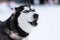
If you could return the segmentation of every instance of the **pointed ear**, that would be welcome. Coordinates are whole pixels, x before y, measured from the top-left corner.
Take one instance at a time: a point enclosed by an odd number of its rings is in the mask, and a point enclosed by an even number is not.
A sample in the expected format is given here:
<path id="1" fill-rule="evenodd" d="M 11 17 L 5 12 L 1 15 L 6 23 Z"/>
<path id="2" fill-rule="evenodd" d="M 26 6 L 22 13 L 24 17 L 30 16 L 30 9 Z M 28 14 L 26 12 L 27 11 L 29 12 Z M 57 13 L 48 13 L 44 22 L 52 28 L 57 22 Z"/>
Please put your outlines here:
<path id="1" fill-rule="evenodd" d="M 17 8 L 16 6 L 15 10 L 19 9 Z"/>

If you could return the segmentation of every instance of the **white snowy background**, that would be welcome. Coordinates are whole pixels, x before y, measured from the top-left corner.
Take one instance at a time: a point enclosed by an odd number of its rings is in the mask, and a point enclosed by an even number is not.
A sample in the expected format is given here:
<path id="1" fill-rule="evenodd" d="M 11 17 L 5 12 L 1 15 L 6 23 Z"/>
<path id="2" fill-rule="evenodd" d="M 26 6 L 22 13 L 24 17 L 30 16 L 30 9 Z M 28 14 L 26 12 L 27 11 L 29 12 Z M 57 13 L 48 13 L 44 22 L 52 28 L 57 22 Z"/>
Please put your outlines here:
<path id="1" fill-rule="evenodd" d="M 29 36 L 29 40 L 60 40 L 60 6 L 58 5 L 35 5 L 32 7 L 34 7 L 39 15 L 38 26 L 32 30 L 32 31 Z M 14 12 L 11 10 L 10 9 L 7 5 L 6 3 L 0 3 L 0 20 L 3 21 L 4 21 L 10 17 L 10 15 Z M 13 6 L 17 6 L 14 4 L 13 2 Z"/>

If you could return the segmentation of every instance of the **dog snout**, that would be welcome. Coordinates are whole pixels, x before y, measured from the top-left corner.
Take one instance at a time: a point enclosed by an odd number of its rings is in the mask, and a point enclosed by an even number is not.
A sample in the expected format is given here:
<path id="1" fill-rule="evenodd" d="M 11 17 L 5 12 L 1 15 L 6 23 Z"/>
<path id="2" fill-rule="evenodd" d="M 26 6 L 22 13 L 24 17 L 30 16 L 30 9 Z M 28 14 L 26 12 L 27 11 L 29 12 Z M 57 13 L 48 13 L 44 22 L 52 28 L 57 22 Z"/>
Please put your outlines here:
<path id="1" fill-rule="evenodd" d="M 39 15 L 38 14 L 34 14 L 33 17 L 36 21 L 37 20 Z"/>

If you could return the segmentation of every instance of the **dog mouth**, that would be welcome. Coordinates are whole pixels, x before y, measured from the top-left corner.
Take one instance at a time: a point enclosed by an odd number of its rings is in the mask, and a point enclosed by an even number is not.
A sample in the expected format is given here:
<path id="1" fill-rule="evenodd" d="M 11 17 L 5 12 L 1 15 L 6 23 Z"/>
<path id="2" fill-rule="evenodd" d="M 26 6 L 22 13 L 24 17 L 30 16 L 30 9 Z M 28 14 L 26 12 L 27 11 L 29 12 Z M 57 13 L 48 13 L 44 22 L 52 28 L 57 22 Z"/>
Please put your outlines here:
<path id="1" fill-rule="evenodd" d="M 35 20 L 31 22 L 27 22 L 34 26 L 37 26 L 38 22 L 37 24 L 37 20 Z"/>

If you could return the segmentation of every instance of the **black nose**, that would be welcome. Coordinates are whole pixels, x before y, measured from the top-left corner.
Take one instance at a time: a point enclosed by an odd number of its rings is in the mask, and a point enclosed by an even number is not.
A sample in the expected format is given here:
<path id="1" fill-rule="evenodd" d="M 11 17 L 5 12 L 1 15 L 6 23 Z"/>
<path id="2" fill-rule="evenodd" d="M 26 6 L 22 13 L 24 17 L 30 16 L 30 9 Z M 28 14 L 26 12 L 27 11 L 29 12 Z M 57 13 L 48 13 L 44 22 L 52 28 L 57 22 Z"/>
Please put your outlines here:
<path id="1" fill-rule="evenodd" d="M 38 16 L 38 14 L 34 14 L 33 17 L 34 19 L 38 19 L 39 14 Z"/>

